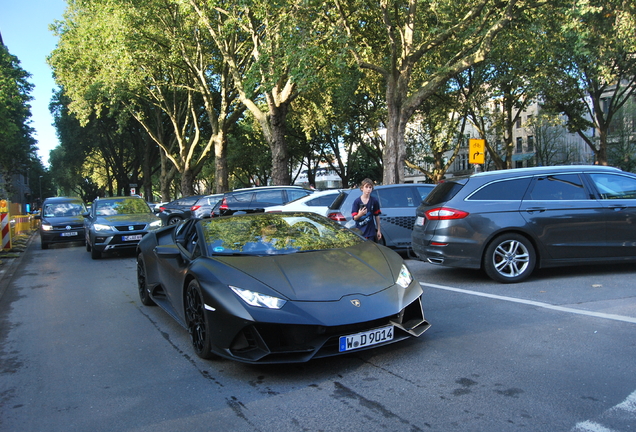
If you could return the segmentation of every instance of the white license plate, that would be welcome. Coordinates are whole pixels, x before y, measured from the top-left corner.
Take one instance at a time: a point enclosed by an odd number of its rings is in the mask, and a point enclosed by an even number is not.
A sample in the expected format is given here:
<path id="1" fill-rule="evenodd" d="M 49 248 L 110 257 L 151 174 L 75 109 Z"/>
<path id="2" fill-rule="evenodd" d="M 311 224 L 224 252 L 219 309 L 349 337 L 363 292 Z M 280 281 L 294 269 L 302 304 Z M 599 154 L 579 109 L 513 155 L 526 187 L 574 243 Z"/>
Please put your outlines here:
<path id="1" fill-rule="evenodd" d="M 135 241 L 143 239 L 141 234 L 138 235 L 122 236 L 122 241 Z"/>
<path id="2" fill-rule="evenodd" d="M 76 236 L 79 234 L 76 232 L 62 232 L 60 235 L 64 237 L 71 236 Z"/>
<path id="3" fill-rule="evenodd" d="M 339 342 L 339 351 L 341 352 L 353 350 L 362 348 L 388 341 L 393 340 L 394 334 L 394 326 L 391 325 L 373 330 L 340 337 Z"/>

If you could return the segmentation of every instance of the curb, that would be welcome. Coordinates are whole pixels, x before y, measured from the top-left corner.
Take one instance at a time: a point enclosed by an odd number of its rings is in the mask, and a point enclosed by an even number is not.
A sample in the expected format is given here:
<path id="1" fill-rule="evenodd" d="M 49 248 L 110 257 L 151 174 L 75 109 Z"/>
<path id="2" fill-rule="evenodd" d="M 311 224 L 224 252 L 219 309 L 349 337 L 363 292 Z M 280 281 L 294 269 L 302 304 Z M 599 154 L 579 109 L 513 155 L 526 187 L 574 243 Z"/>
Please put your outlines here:
<path id="1" fill-rule="evenodd" d="M 37 231 L 32 232 L 26 242 L 24 252 L 21 252 L 17 258 L 11 258 L 9 263 L 4 265 L 0 266 L 0 301 L 1 301 L 6 290 L 12 281 L 14 277 L 16 271 L 18 267 L 27 253 L 31 243 Z"/>

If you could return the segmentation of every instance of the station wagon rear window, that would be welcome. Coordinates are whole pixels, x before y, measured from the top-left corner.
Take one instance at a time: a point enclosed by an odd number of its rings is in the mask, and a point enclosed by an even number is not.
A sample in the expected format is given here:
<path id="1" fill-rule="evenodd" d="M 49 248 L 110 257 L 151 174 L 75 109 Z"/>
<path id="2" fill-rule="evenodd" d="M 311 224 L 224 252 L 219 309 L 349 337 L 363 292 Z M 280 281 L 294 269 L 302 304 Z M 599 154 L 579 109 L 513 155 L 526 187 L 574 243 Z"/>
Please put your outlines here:
<path id="1" fill-rule="evenodd" d="M 526 191 L 531 180 L 531 177 L 522 177 L 524 178 L 519 178 L 497 181 L 486 185 L 471 195 L 468 199 L 473 200 L 502 201 L 521 201 Z"/>

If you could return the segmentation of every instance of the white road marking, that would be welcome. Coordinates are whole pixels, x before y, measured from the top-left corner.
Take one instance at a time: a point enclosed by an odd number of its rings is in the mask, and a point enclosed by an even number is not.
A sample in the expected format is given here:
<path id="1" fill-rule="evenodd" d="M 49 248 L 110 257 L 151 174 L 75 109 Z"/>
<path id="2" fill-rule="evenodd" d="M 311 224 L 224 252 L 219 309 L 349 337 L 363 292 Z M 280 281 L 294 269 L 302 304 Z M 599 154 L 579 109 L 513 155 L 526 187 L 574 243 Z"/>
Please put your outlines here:
<path id="1" fill-rule="evenodd" d="M 611 411 L 622 411 L 636 416 L 636 391 L 634 391 L 626 400 L 609 410 Z"/>
<path id="2" fill-rule="evenodd" d="M 620 315 L 589 311 L 566 307 L 553 305 L 541 302 L 510 297 L 491 294 L 475 291 L 456 288 L 440 285 L 420 282 L 420 285 L 423 286 L 477 296 L 529 305 L 537 307 L 570 313 L 606 319 L 631 323 L 636 324 L 636 318 Z"/>
<path id="3" fill-rule="evenodd" d="M 570 432 L 617 432 L 612 429 L 609 429 L 599 424 L 590 421 L 586 421 L 577 424 Z"/>
<path id="4" fill-rule="evenodd" d="M 609 409 L 599 416 L 597 420 L 606 420 L 611 421 L 617 419 L 624 421 L 627 420 L 629 425 L 634 420 L 636 420 L 636 390 L 624 400 L 624 401 Z M 616 429 L 610 429 L 596 422 L 590 421 L 588 420 L 577 424 L 572 428 L 570 432 L 616 432 Z"/>
<path id="5" fill-rule="evenodd" d="M 578 309 L 552 305 L 541 302 L 491 294 L 475 291 L 428 283 L 419 282 L 421 286 L 450 291 L 471 295 L 529 305 L 542 308 L 582 315 L 631 323 L 636 323 L 636 318 L 626 316 L 587 311 Z M 602 419 L 610 420 L 614 418 L 627 418 L 636 420 L 636 390 L 624 400 L 624 401 L 605 411 L 602 415 L 597 418 Z M 588 420 L 576 424 L 569 432 L 618 432 L 618 431 L 608 428 L 597 422 Z"/>

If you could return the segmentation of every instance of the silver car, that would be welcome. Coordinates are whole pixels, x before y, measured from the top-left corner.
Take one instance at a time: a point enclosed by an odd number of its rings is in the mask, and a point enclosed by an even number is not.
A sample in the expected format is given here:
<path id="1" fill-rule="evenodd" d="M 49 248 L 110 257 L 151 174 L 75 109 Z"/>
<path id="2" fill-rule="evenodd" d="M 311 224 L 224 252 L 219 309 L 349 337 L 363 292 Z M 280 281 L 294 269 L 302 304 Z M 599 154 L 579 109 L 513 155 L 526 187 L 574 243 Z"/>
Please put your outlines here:
<path id="1" fill-rule="evenodd" d="M 599 166 L 563 166 L 504 170 L 481 173 L 466 178 L 448 180 L 438 185 L 417 210 L 417 218 L 412 235 L 413 250 L 419 258 L 434 264 L 456 267 L 483 269 L 490 278 L 503 283 L 519 282 L 529 277 L 535 268 L 595 263 L 636 261 L 636 175 L 615 168 Z"/>

